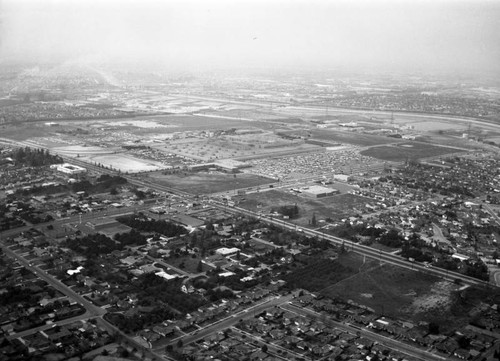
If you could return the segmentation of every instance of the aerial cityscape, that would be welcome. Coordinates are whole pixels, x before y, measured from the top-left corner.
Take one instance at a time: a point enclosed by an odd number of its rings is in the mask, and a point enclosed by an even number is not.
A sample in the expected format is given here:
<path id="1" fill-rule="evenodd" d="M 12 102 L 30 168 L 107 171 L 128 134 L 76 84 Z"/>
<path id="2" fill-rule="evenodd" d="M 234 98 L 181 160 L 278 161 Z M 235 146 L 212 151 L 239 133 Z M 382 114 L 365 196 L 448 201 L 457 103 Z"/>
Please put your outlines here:
<path id="1" fill-rule="evenodd" d="M 326 1 L 154 1 L 2 1 L 0 11 L 0 361 L 159 361 L 163 360 L 280 361 L 391 361 L 500 360 L 500 25 L 500 3 L 493 1 Z"/>

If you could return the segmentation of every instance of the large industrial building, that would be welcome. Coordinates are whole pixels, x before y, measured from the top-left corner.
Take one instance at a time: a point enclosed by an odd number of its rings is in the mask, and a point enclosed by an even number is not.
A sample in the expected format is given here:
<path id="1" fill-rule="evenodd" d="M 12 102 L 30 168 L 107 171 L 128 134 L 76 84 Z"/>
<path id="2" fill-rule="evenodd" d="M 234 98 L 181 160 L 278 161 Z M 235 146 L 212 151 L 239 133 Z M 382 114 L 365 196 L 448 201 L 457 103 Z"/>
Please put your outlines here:
<path id="1" fill-rule="evenodd" d="M 336 189 L 320 186 L 314 185 L 307 188 L 303 188 L 302 190 L 302 194 L 315 198 L 319 198 L 333 195 L 341 193 Z"/>

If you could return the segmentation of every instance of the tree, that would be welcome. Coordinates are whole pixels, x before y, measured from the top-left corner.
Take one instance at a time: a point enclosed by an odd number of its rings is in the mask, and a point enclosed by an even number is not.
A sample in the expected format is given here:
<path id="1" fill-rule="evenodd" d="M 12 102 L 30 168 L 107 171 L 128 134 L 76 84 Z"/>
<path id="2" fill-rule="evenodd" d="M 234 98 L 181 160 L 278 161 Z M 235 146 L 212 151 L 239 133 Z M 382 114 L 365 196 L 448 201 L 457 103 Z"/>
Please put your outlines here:
<path id="1" fill-rule="evenodd" d="M 128 358 L 130 355 L 129 351 L 127 349 L 123 349 L 121 353 L 121 357 L 126 358 Z"/>
<path id="2" fill-rule="evenodd" d="M 459 346 L 462 348 L 466 349 L 468 348 L 470 344 L 470 340 L 465 336 L 461 336 L 457 341 Z"/>
<path id="3" fill-rule="evenodd" d="M 261 349 L 262 352 L 267 353 L 268 349 L 268 346 L 264 344 Z"/>
<path id="4" fill-rule="evenodd" d="M 179 339 L 177 343 L 177 347 L 180 348 L 184 347 L 183 346 L 183 342 L 182 339 Z"/>
<path id="5" fill-rule="evenodd" d="M 435 335 L 439 334 L 439 326 L 438 324 L 434 322 L 430 322 L 428 327 L 429 331 L 429 333 Z"/>

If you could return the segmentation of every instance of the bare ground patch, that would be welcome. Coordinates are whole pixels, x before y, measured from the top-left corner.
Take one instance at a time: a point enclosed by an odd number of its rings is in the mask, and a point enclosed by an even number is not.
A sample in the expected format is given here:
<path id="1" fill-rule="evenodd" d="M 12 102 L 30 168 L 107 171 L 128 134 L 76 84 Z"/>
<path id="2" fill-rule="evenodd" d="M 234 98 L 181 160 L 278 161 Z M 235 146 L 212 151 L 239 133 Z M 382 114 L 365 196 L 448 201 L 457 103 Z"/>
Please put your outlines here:
<path id="1" fill-rule="evenodd" d="M 446 281 L 440 281 L 433 284 L 429 292 L 429 293 L 421 295 L 415 298 L 412 304 L 405 309 L 405 312 L 409 313 L 418 314 L 439 311 L 443 311 L 448 312 L 452 304 L 451 298 L 451 294 L 456 288 L 456 286 Z"/>

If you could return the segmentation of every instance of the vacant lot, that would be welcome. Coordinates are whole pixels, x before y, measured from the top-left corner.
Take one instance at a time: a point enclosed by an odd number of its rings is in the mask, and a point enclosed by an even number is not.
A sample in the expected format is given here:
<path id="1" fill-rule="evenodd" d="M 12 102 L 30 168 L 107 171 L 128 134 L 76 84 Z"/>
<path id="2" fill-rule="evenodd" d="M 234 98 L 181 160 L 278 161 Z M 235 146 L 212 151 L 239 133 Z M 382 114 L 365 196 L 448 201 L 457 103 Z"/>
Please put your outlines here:
<path id="1" fill-rule="evenodd" d="M 327 290 L 339 283 L 356 276 L 357 274 L 365 269 L 369 269 L 377 266 L 378 262 L 355 253 L 350 252 L 340 254 L 337 260 L 333 260 L 322 258 L 311 260 L 307 265 L 293 270 L 290 274 L 286 275 L 284 279 L 287 283 L 287 287 L 293 288 L 303 288 L 312 292 Z"/>
<path id="2" fill-rule="evenodd" d="M 193 194 L 208 194 L 222 192 L 229 192 L 234 195 L 236 189 L 261 186 L 261 185 L 273 183 L 274 180 L 260 176 L 245 173 L 231 174 L 212 172 L 182 173 L 176 174 L 169 174 L 165 175 L 160 172 L 148 173 L 148 177 L 153 178 L 155 182 L 186 192 Z"/>
<path id="3" fill-rule="evenodd" d="M 373 147 L 364 151 L 360 152 L 363 155 L 383 160 L 399 162 L 408 160 L 439 156 L 447 154 L 461 152 L 461 150 L 454 148 L 444 147 L 423 143 L 418 143 L 405 143 L 393 145 Z"/>
<path id="4" fill-rule="evenodd" d="M 283 190 L 271 190 L 263 192 L 245 195 L 245 200 L 241 202 L 239 206 L 253 211 L 261 211 L 264 213 L 268 213 L 273 209 L 277 210 L 281 206 L 297 204 L 299 209 L 299 217 L 292 221 L 302 226 L 307 226 L 312 218 L 314 213 L 317 220 L 329 218 L 333 220 L 340 219 L 352 215 L 363 208 L 370 199 L 350 194 L 343 194 L 320 198 L 311 198 L 293 193 Z"/>
<path id="5" fill-rule="evenodd" d="M 437 322 L 445 328 L 455 326 L 465 320 L 456 315 L 452 314 L 453 296 L 456 286 L 434 276 L 385 264 L 381 266 L 369 268 L 350 278 L 340 282 L 322 291 L 325 296 L 341 298 L 345 300 L 351 300 L 357 303 L 365 305 L 375 310 L 375 312 L 396 318 L 431 321 Z"/>

